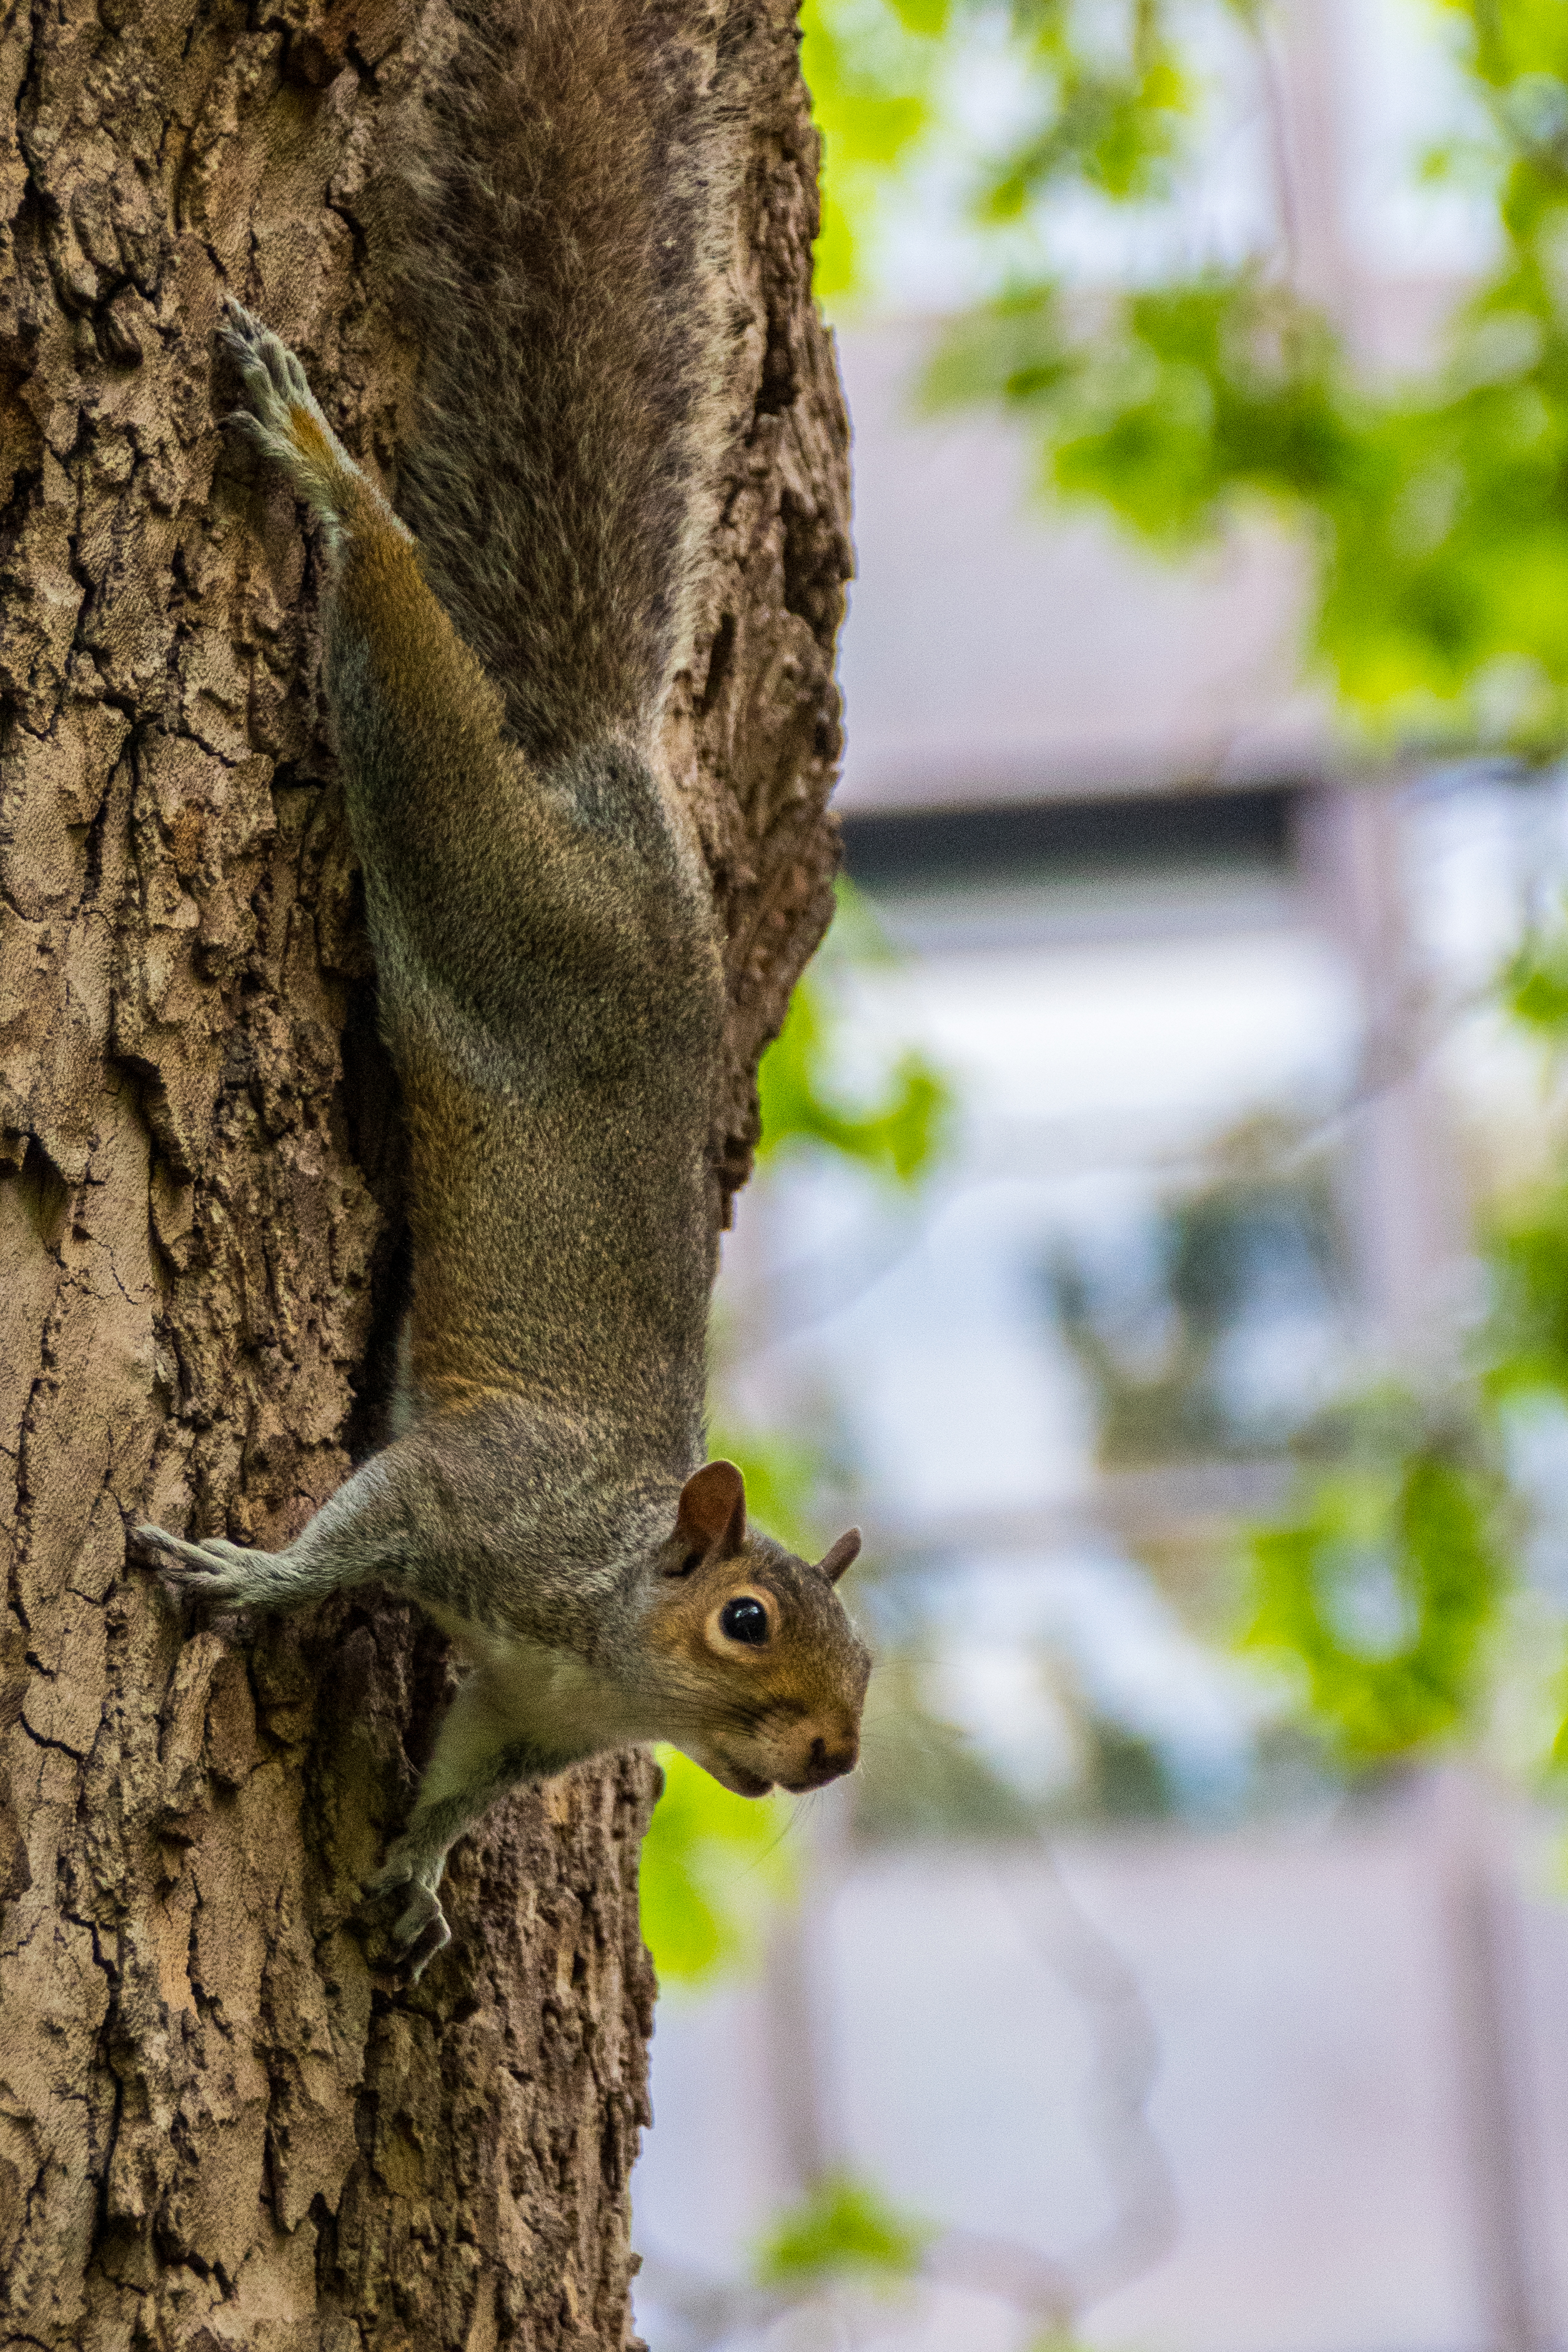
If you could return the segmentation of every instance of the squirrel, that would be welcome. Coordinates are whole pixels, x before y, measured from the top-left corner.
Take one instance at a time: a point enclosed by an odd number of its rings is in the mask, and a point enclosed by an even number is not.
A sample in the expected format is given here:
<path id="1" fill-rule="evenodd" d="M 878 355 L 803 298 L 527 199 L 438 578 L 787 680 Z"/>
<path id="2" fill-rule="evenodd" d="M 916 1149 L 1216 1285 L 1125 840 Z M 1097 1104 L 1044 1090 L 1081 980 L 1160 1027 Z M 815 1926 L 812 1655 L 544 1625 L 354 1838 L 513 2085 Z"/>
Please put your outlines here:
<path id="1" fill-rule="evenodd" d="M 666 1738 L 741 1795 L 815 1789 L 854 1767 L 869 1662 L 834 1587 L 860 1548 L 853 1528 L 812 1565 L 749 1526 L 741 1470 L 703 1457 L 707 1317 L 718 1249 L 706 1148 L 719 1081 L 725 1006 L 713 887 L 658 754 L 661 704 L 687 643 L 692 578 L 710 518 L 714 394 L 729 319 L 722 297 L 731 131 L 656 0 L 467 0 L 409 194 L 414 323 L 423 335 L 419 419 L 399 478 L 402 517 L 339 442 L 291 350 L 235 299 L 218 333 L 245 388 L 227 425 L 279 469 L 321 526 L 326 551 L 325 681 L 377 969 L 380 1021 L 400 1085 L 408 1146 L 412 1276 L 390 1438 L 279 1552 L 138 1528 L 165 1582 L 222 1609 L 291 1610 L 370 1580 L 414 1599 L 469 1659 L 407 1821 L 365 1892 L 390 1915 L 394 1956 L 416 1979 L 450 1937 L 438 1891 L 448 1848 L 504 1791 L 625 1743 Z"/>

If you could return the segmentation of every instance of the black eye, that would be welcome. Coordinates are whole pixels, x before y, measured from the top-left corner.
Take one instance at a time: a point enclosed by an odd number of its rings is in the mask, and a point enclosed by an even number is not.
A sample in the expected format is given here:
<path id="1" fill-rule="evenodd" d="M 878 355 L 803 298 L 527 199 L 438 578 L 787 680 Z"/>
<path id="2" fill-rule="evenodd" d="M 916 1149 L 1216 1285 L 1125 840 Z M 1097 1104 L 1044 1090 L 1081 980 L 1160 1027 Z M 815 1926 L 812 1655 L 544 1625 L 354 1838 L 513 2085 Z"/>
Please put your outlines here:
<path id="1" fill-rule="evenodd" d="M 769 1637 L 769 1625 L 766 1609 L 758 1600 L 749 1597 L 738 1597 L 726 1603 L 721 1614 L 720 1623 L 722 1633 L 732 1641 L 753 1644 L 764 1643 Z"/>

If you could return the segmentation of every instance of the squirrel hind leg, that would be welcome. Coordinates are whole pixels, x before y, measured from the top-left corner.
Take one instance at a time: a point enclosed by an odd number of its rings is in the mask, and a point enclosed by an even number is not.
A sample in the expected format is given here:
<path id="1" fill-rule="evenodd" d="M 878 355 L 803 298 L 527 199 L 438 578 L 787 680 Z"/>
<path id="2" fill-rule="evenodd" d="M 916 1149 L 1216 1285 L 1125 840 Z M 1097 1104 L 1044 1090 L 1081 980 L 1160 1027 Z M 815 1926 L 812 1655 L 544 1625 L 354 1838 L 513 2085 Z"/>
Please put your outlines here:
<path id="1" fill-rule="evenodd" d="M 310 390 L 302 365 L 294 352 L 253 313 L 229 297 L 219 338 L 240 373 L 247 404 L 231 412 L 224 423 L 279 466 L 296 492 L 323 523 L 334 542 L 345 533 L 356 511 L 368 500 L 383 503 L 338 439 Z"/>
<path id="2" fill-rule="evenodd" d="M 411 1982 L 416 1982 L 432 1958 L 451 1941 L 451 1930 L 436 1885 L 409 1864 L 398 1859 L 395 1848 L 385 1864 L 364 1884 L 358 1913 L 363 1927 L 379 1948 L 376 1956 L 390 1970 L 405 1974 Z"/>

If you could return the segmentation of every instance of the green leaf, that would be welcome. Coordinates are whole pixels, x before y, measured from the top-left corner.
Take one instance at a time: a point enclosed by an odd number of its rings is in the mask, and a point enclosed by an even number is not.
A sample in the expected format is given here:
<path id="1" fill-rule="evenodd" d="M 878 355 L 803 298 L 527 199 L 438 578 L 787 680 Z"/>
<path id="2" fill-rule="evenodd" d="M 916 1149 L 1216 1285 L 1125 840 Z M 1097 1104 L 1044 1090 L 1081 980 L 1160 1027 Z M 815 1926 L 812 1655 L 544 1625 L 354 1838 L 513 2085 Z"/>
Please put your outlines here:
<path id="1" fill-rule="evenodd" d="M 1486 1636 L 1495 1622 L 1503 1580 L 1490 1529 L 1492 1483 L 1476 1465 L 1431 1441 L 1385 1460 L 1368 1453 L 1319 1480 L 1301 1516 L 1291 1524 L 1261 1530 L 1252 1538 L 1252 1618 L 1245 1643 L 1294 1672 L 1313 1721 L 1351 1766 L 1376 1763 L 1441 1742 L 1461 1730 L 1480 1682 Z"/>
<path id="2" fill-rule="evenodd" d="M 820 1548 L 820 1529 L 812 1524 L 810 1507 L 813 1495 L 821 1484 L 826 1467 L 821 1448 L 800 1433 L 741 1431 L 718 1419 L 710 1429 L 710 1454 L 735 1461 L 745 1480 L 748 1516 L 801 1556 L 814 1556 Z"/>
<path id="3" fill-rule="evenodd" d="M 639 1886 L 642 1932 L 661 1982 L 695 1986 L 746 1963 L 754 1954 L 760 1925 L 768 1909 L 793 1892 L 793 1869 L 782 1844 L 791 1817 L 783 1799 L 747 1800 L 728 1790 L 677 1749 L 661 1746 L 658 1750 L 664 1782 L 642 1847 Z"/>
<path id="4" fill-rule="evenodd" d="M 1045 100 L 1044 120 L 991 173 L 978 201 L 981 218 L 1014 220 L 1057 184 L 1074 179 L 1122 203 L 1163 193 L 1180 124 L 1191 103 L 1187 82 L 1172 50 L 1159 45 L 1123 71 L 1108 70 L 1080 57 L 1058 51 L 1059 69 Z"/>
<path id="5" fill-rule="evenodd" d="M 1521 947 L 1503 974 L 1502 992 L 1507 1007 L 1521 1024 L 1559 1040 L 1568 1030 L 1568 924 L 1552 932 L 1535 932 Z"/>
<path id="6" fill-rule="evenodd" d="M 927 2225 L 893 2210 L 873 2187 L 840 2171 L 826 2178 L 773 2225 L 758 2253 L 757 2273 L 761 2284 L 794 2286 L 849 2275 L 896 2278 L 914 2273 L 934 2231 Z"/>
<path id="7" fill-rule="evenodd" d="M 815 290 L 825 301 L 853 292 L 862 274 L 862 236 L 899 167 L 930 121 L 928 84 L 949 16 L 947 0 L 801 0 L 802 65 L 822 143 L 821 221 L 815 256 Z"/>
<path id="8" fill-rule="evenodd" d="M 1486 1338 L 1489 1362 L 1484 1381 L 1489 1394 L 1499 1401 L 1539 1389 L 1568 1397 L 1568 1184 L 1543 1184 L 1494 1222 L 1485 1254 L 1492 1285 L 1492 1306 Z"/>
<path id="9" fill-rule="evenodd" d="M 781 1034 L 763 1056 L 758 1079 L 763 1130 L 757 1156 L 763 1160 L 803 1141 L 827 1149 L 908 1188 L 921 1180 L 940 1154 L 952 1110 L 951 1089 L 923 1056 L 912 1049 L 901 1054 L 885 1075 L 880 1097 L 868 1105 L 850 1105 L 836 1093 L 831 1076 L 840 1018 L 834 1005 L 835 957 L 819 953 L 819 961 L 796 985 Z M 862 900 L 842 885 L 840 923 L 848 918 L 837 968 L 883 952 Z"/>

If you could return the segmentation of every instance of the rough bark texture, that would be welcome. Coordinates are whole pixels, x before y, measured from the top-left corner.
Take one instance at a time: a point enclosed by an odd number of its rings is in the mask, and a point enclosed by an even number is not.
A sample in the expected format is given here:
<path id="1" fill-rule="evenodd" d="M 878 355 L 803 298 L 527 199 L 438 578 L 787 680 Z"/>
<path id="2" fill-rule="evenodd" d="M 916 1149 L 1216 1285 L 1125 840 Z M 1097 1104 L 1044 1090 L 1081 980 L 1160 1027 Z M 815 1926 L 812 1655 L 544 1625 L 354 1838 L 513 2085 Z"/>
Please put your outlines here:
<path id="1" fill-rule="evenodd" d="M 637 1926 L 636 1862 L 653 1774 L 635 1754 L 511 1802 L 453 1855 L 454 1943 L 414 1993 L 371 1974 L 348 1924 L 357 1882 L 407 1801 L 447 1675 L 442 1646 L 399 1606 L 360 1600 L 262 1630 L 247 1651 L 208 1631 L 184 1642 L 125 1546 L 135 1518 L 276 1542 L 304 1523 L 373 1429 L 397 1261 L 396 1140 L 348 847 L 316 690 L 315 565 L 287 499 L 239 488 L 215 425 L 214 322 L 225 289 L 249 300 L 300 350 L 350 445 L 395 475 L 398 412 L 416 362 L 389 305 L 374 178 L 391 112 L 441 56 L 443 0 L 287 0 L 273 11 L 177 0 L 38 0 L 5 16 L 0 59 L 9 125 L 0 154 L 0 1445 L 16 1470 L 0 1657 L 0 2344 L 276 2351 L 620 2346 L 628 2329 L 627 2179 L 645 2107 L 652 1979 Z M 754 1130 L 754 1064 L 826 919 L 836 845 L 824 809 L 839 744 L 831 660 L 847 563 L 846 432 L 830 352 L 808 302 L 816 159 L 786 0 L 718 1 L 751 89 L 755 157 L 736 238 L 738 295 L 766 317 L 765 356 L 742 405 L 704 637 L 668 720 L 731 925 L 731 1087 L 714 1151 L 727 1186 L 743 1179 Z"/>

